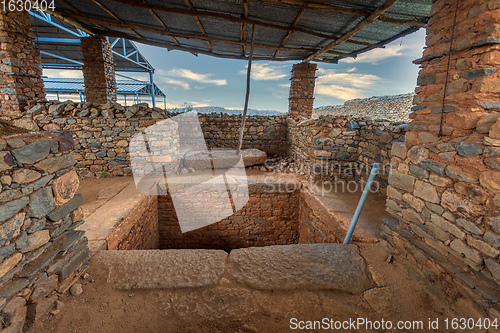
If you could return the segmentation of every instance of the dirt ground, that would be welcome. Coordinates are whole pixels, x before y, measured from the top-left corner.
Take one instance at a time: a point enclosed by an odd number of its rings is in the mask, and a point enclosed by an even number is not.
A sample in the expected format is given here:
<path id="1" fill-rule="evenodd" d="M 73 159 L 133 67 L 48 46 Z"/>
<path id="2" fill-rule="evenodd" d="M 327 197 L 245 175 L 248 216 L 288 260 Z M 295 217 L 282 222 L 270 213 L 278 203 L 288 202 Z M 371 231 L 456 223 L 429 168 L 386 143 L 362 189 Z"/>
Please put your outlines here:
<path id="1" fill-rule="evenodd" d="M 438 318 L 442 326 L 445 318 L 461 317 L 459 311 L 427 292 L 424 288 L 409 277 L 401 263 L 397 259 L 391 263 L 386 261 L 387 254 L 376 244 L 363 244 L 360 251 L 372 270 L 373 278 L 382 286 L 364 296 L 330 291 L 309 291 L 305 290 L 272 292 L 252 290 L 244 286 L 229 283 L 223 287 L 179 290 L 116 290 L 106 283 L 106 276 L 90 266 L 87 278 L 79 281 L 83 286 L 83 292 L 80 296 L 61 295 L 62 307 L 60 311 L 35 327 L 35 332 L 216 332 L 289 332 L 294 324 L 292 318 L 303 321 L 322 320 L 326 318 L 341 321 L 359 318 L 367 318 L 372 321 L 391 320 L 395 326 L 398 321 L 421 321 L 427 326 L 430 318 L 434 320 Z M 381 332 L 408 332 L 417 330 L 374 330 Z M 371 331 L 360 325 L 359 330 L 339 330 L 342 331 Z M 307 329 L 298 331 L 314 332 L 319 330 Z M 447 332 L 443 327 L 439 332 Z"/>

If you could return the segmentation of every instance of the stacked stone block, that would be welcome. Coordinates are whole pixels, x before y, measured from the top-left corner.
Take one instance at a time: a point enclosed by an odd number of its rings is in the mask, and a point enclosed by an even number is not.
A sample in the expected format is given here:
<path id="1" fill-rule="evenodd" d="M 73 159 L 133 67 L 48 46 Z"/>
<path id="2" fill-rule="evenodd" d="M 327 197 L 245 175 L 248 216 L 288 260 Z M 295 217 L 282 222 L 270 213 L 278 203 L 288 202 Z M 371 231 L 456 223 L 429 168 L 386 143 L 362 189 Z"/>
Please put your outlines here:
<path id="1" fill-rule="evenodd" d="M 376 121 L 366 118 L 339 117 L 329 116 L 321 116 L 321 117 L 300 123 L 290 118 L 289 130 L 290 154 L 298 165 L 300 169 L 311 175 L 314 179 L 331 180 L 336 179 L 367 178 L 374 163 L 382 163 L 378 177 L 381 187 L 386 187 L 390 166 L 392 143 L 404 141 L 407 125 L 406 123 L 393 123 L 386 121 Z"/>
<path id="2" fill-rule="evenodd" d="M 396 121 L 410 121 L 409 115 L 411 114 L 412 101 L 415 95 L 414 93 L 409 93 L 407 94 L 393 95 L 372 97 L 363 99 L 355 99 L 346 101 L 343 105 L 325 106 L 314 108 L 312 116 L 314 118 L 330 115 L 335 116 L 350 116 L 356 118 L 369 117 L 373 119 Z"/>
<path id="3" fill-rule="evenodd" d="M 293 65 L 289 98 L 289 115 L 293 118 L 299 117 L 304 119 L 308 119 L 312 116 L 314 97 L 315 82 L 316 78 L 315 73 L 317 68 L 317 64 L 305 63 L 300 63 Z"/>
<path id="4" fill-rule="evenodd" d="M 82 67 L 84 78 L 85 91 L 86 101 L 93 103 L 103 104 L 109 102 L 116 102 L 117 98 L 116 92 L 117 92 L 115 75 L 113 63 L 113 58 L 112 47 L 106 38 L 101 36 L 81 37 L 81 49 L 82 47 L 84 65 Z"/>
<path id="5" fill-rule="evenodd" d="M 131 174 L 131 169 L 129 147 L 131 139 L 134 135 L 159 122 L 175 115 L 158 108 L 149 108 L 147 102 L 125 107 L 117 103 L 110 103 L 100 104 L 87 102 L 83 103 L 50 101 L 27 107 L 24 116 L 12 120 L 28 130 L 68 130 L 73 132 L 75 143 L 74 152 L 77 163 L 78 172 L 81 177 L 101 176 L 110 175 L 118 176 Z M 281 116 L 251 116 L 247 118 L 243 144 L 243 148 L 256 148 L 265 151 L 270 157 L 283 156 L 287 153 L 286 118 Z M 208 148 L 236 148 L 238 131 L 241 124 L 241 116 L 215 114 L 199 114 L 198 118 Z M 166 144 L 162 148 L 169 149 Z"/>
<path id="6" fill-rule="evenodd" d="M 70 132 L 40 132 L 38 133 L 24 133 L 0 137 L 0 313 L 2 329 L 6 328 L 10 332 L 19 332 L 28 330 L 34 321 L 45 317 L 51 311 L 56 311 L 58 295 L 67 291 L 89 264 L 89 255 L 85 233 L 74 229 L 83 222 L 83 212 L 78 208 L 82 201 L 81 195 L 75 194 L 79 184 L 78 177 L 74 169 L 73 140 Z"/>
<path id="7" fill-rule="evenodd" d="M 285 188 L 285 184 L 274 181 L 249 185 L 249 198 L 247 204 L 240 210 L 233 215 L 218 222 L 183 234 L 180 229 L 172 200 L 169 195 L 158 196 L 158 215 L 160 238 L 160 248 L 166 249 L 185 248 L 201 248 L 232 249 L 257 246 L 297 244 L 299 238 L 298 211 L 298 204 L 300 192 L 300 183 L 296 183 L 294 187 Z"/>
<path id="8" fill-rule="evenodd" d="M 7 119 L 21 116 L 25 106 L 31 100 L 45 99 L 45 92 L 42 77 L 42 72 L 40 56 L 40 51 L 35 46 L 30 21 L 30 16 L 27 11 L 5 12 L 0 12 L 0 119 Z"/>
<path id="9" fill-rule="evenodd" d="M 442 286 L 449 296 L 464 302 L 475 303 L 477 314 L 498 317 L 500 300 L 498 289 L 500 282 L 500 127 L 499 73 L 497 68 L 500 58 L 500 31 L 498 27 L 500 8 L 498 1 L 458 1 L 440 0 L 433 3 L 424 55 L 416 62 L 421 64 L 413 110 L 405 143 L 393 144 L 393 171 L 389 179 L 387 210 L 398 218 L 399 223 L 386 223 L 385 234 L 388 247 L 400 252 L 424 274 L 415 274 L 424 281 L 433 281 L 434 286 Z M 446 98 L 442 106 L 447 76 Z M 452 24 L 457 9 L 456 26 Z M 454 43 L 451 53 L 449 53 L 450 42 Z M 453 28 L 455 39 L 451 39 Z"/>

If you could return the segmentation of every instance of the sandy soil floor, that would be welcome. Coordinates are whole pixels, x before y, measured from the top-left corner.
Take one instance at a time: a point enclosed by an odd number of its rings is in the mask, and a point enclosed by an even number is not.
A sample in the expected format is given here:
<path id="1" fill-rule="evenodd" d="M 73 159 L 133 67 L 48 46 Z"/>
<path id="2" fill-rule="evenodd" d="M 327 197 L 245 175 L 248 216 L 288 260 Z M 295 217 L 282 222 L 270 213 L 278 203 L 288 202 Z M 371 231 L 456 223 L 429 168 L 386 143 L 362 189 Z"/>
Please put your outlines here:
<path id="1" fill-rule="evenodd" d="M 382 286 L 362 295 L 354 295 L 331 291 L 309 291 L 305 290 L 270 292 L 251 290 L 244 286 L 229 283 L 223 287 L 179 290 L 116 290 L 106 283 L 106 277 L 90 265 L 87 278 L 79 281 L 83 286 L 83 292 L 80 296 L 62 295 L 60 299 L 63 305 L 60 311 L 35 327 L 35 332 L 289 332 L 293 326 L 292 317 L 302 321 L 313 320 L 358 320 L 355 318 L 367 318 L 372 321 L 391 320 L 395 326 L 398 321 L 422 321 L 424 325 L 428 325 L 429 319 L 439 319 L 442 325 L 444 319 L 460 316 L 458 311 L 429 293 L 421 286 L 408 276 L 402 264 L 396 260 L 391 263 L 386 261 L 386 255 L 377 244 L 361 244 L 362 255 L 370 266 L 374 279 Z M 417 330 L 375 330 L 379 332 L 408 332 Z M 361 330 L 340 330 L 343 331 L 371 331 L 360 325 Z M 307 329 L 303 332 L 315 332 L 319 330 Z M 438 332 L 447 332 L 444 328 Z"/>

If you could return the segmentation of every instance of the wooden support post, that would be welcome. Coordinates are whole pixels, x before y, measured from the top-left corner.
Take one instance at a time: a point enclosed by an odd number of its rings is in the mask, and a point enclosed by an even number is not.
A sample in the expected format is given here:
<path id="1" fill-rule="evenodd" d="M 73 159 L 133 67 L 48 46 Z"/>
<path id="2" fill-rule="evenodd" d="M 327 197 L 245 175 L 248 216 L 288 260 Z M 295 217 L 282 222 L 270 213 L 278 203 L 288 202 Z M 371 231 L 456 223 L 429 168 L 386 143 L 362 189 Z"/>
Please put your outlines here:
<path id="1" fill-rule="evenodd" d="M 244 108 L 242 118 L 242 122 L 240 130 L 238 146 L 237 150 L 237 154 L 239 154 L 241 150 L 242 146 L 244 128 L 248 106 L 250 91 L 251 72 L 251 68 L 253 56 L 255 40 L 255 34 L 256 26 L 254 23 L 252 30 L 252 38 L 250 51 L 248 63 L 247 74 L 246 92 Z"/>

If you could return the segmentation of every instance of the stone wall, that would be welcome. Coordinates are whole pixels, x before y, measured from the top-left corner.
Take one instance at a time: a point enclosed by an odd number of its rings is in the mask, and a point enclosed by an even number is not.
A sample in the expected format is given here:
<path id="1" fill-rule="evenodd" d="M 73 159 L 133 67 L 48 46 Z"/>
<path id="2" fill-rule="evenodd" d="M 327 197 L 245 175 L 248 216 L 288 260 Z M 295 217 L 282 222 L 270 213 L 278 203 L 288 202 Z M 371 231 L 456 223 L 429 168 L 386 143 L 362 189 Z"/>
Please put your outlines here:
<path id="1" fill-rule="evenodd" d="M 85 94 L 87 102 L 103 104 L 109 102 L 116 102 L 117 98 L 117 89 L 114 69 L 113 64 L 113 55 L 111 45 L 105 37 L 100 36 L 81 37 L 81 45 L 83 56 L 83 63 L 82 70 L 85 84 Z"/>
<path id="2" fill-rule="evenodd" d="M 271 157 L 286 156 L 288 147 L 286 117 L 282 116 L 247 116 L 245 124 L 244 136 L 242 149 L 255 148 L 264 151 Z M 212 114 L 200 114 L 199 118 L 208 148 L 237 148 L 239 131 L 241 126 L 241 116 L 214 113 Z"/>
<path id="3" fill-rule="evenodd" d="M 297 221 L 299 217 L 298 206 L 300 187 L 299 183 L 288 191 L 282 187 L 281 193 L 274 180 L 264 183 L 249 185 L 249 199 L 247 204 L 235 214 L 216 223 L 185 233 L 181 232 L 171 197 L 167 195 L 158 197 L 158 212 L 160 239 L 160 248 L 164 249 L 181 248 L 195 248 L 230 249 L 259 246 L 294 244 L 298 242 L 299 233 Z"/>
<path id="4" fill-rule="evenodd" d="M 159 108 L 149 108 L 147 103 L 124 107 L 117 103 L 96 104 L 87 102 L 83 103 L 77 103 L 70 101 L 63 103 L 51 101 L 26 108 L 25 116 L 13 120 L 26 128 L 32 130 L 68 130 L 73 132 L 75 143 L 75 155 L 79 175 L 82 177 L 111 175 L 118 176 L 131 174 L 129 147 L 130 141 L 134 134 L 142 132 L 147 128 L 173 115 Z M 267 152 L 269 156 L 283 156 L 286 152 L 286 118 L 279 116 L 252 116 L 247 118 L 243 148 L 258 148 Z M 238 131 L 241 121 L 239 116 L 212 114 L 199 114 L 199 120 L 208 148 L 220 147 L 231 148 L 236 148 Z"/>
<path id="5" fill-rule="evenodd" d="M 409 116 L 411 112 L 412 104 L 415 93 L 407 93 L 409 94 L 392 95 L 371 97 L 369 98 L 348 100 L 342 105 L 325 106 L 314 108 L 312 115 L 313 118 L 330 115 L 335 116 L 349 116 L 357 118 L 368 117 L 374 119 L 394 121 L 408 121 L 410 120 Z"/>
<path id="6" fill-rule="evenodd" d="M 141 216 L 139 218 L 133 225 L 128 234 L 120 242 L 116 247 L 111 249 L 122 250 L 156 249 L 159 247 L 158 211 L 158 199 L 154 196 L 150 196 L 150 199 L 145 206 Z"/>
<path id="7" fill-rule="evenodd" d="M 29 100 L 45 99 L 45 92 L 42 77 L 42 70 L 39 49 L 35 47 L 30 21 L 30 16 L 27 11 L 5 12 L 1 10 L 0 15 L 0 113 L 0 119 L 7 119 L 20 117 Z"/>
<path id="8" fill-rule="evenodd" d="M 78 208 L 82 201 L 81 195 L 74 195 L 80 182 L 74 169 L 73 140 L 70 132 L 49 132 L 27 133 L 21 132 L 0 138 L 0 292 L 1 306 L 0 315 L 2 328 L 9 326 L 9 331 L 16 332 L 24 331 L 30 327 L 34 320 L 38 320 L 54 310 L 59 294 L 67 291 L 89 264 L 89 254 L 86 238 L 83 231 L 76 231 L 75 228 L 82 223 L 83 212 Z M 12 130 L 0 124 L 4 133 Z"/>
<path id="9" fill-rule="evenodd" d="M 321 117 L 300 122 L 290 119 L 288 125 L 290 145 L 290 154 L 302 170 L 310 174 L 313 179 L 331 180 L 350 179 L 358 177 L 367 178 L 374 163 L 382 163 L 378 178 L 381 187 L 386 187 L 388 175 L 390 169 L 391 147 L 393 142 L 399 142 L 404 140 L 407 127 L 406 123 L 391 123 L 387 121 L 374 121 L 370 119 L 356 119 L 344 117 L 322 116 Z"/>
<path id="10" fill-rule="evenodd" d="M 450 296 L 463 304 L 474 303 L 477 316 L 499 316 L 500 248 L 500 108 L 499 90 L 500 74 L 497 69 L 500 57 L 498 21 L 500 17 L 499 1 L 459 1 L 439 0 L 434 2 L 423 57 L 415 62 L 421 64 L 413 110 L 405 143 L 394 143 L 392 151 L 393 171 L 389 179 L 387 209 L 400 221 L 386 223 L 385 234 L 388 248 L 404 255 L 423 281 L 432 281 L 434 286 L 441 287 Z M 457 9 L 456 25 L 452 24 Z"/>

